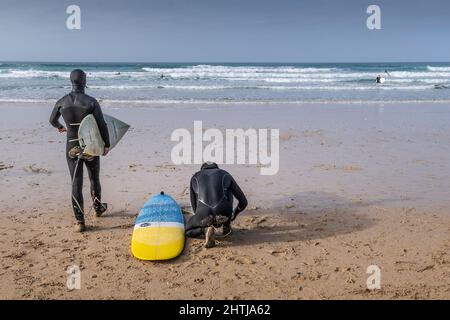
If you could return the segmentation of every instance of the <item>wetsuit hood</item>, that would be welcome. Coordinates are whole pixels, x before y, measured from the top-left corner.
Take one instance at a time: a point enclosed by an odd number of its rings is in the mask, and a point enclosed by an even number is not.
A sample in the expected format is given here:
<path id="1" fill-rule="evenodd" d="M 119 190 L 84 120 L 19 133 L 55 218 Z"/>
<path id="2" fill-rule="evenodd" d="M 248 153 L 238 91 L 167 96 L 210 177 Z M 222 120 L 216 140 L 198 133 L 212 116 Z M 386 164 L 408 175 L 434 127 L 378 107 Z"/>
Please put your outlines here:
<path id="1" fill-rule="evenodd" d="M 84 90 L 86 86 L 86 73 L 80 69 L 76 69 L 72 71 L 70 75 L 70 79 L 72 84 L 72 90 L 75 91 L 80 92 L 84 92 Z"/>
<path id="2" fill-rule="evenodd" d="M 217 169 L 219 168 L 217 164 L 213 162 L 206 162 L 201 166 L 201 170 L 208 169 Z"/>

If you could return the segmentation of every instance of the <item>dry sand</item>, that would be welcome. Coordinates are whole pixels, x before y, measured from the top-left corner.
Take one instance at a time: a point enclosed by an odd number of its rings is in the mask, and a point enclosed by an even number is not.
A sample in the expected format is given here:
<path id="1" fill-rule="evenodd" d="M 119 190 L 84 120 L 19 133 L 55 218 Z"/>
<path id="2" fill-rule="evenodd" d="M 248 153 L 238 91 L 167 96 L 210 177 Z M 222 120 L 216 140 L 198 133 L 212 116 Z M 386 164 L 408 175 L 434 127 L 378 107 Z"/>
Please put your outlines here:
<path id="1" fill-rule="evenodd" d="M 74 233 L 70 201 L 70 182 L 64 156 L 64 137 L 46 123 L 52 105 L 1 104 L 0 141 L 2 148 L 0 160 L 0 257 L 0 299 L 196 299 L 418 299 L 450 299 L 450 149 L 450 106 L 442 104 L 428 105 L 302 105 L 144 106 L 138 107 L 104 106 L 104 112 L 121 118 L 133 127 L 118 147 L 102 160 L 102 178 L 104 199 L 110 203 L 111 209 L 106 216 L 95 220 L 90 213 L 87 219 L 90 229 L 84 234 Z M 183 254 L 176 259 L 160 263 L 138 261 L 131 256 L 129 246 L 133 223 L 141 206 L 151 195 L 163 190 L 175 197 L 183 206 L 188 206 L 187 184 L 199 165 L 174 166 L 170 160 L 170 133 L 177 128 L 192 129 L 194 120 L 203 120 L 205 128 L 280 128 L 280 172 L 274 176 L 261 176 L 256 166 L 225 166 L 236 178 L 249 197 L 249 208 L 236 221 L 233 234 L 213 249 L 203 249 L 201 240 L 188 240 Z M 381 268 L 381 290 L 367 291 L 367 267 L 374 264 Z M 66 268 L 77 264 L 81 269 L 81 290 L 68 290 Z"/>

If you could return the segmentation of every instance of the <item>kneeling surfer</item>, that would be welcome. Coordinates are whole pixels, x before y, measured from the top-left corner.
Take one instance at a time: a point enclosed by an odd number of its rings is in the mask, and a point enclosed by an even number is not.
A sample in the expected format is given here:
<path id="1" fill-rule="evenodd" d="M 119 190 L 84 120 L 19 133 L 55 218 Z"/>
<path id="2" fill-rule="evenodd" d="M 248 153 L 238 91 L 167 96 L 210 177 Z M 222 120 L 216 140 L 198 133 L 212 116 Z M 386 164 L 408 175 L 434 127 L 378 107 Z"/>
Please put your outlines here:
<path id="1" fill-rule="evenodd" d="M 205 247 L 209 248 L 215 246 L 214 234 L 216 228 L 222 227 L 224 236 L 231 234 L 231 223 L 236 217 L 241 212 L 247 207 L 247 199 L 237 183 L 227 171 L 220 169 L 216 163 L 208 162 L 202 165 L 201 170 L 194 174 L 190 183 L 190 195 L 192 208 L 195 214 L 188 221 L 186 227 L 186 235 L 190 237 L 198 237 L 206 233 Z M 239 201 L 237 206 L 233 211 L 233 195 Z"/>
<path id="2" fill-rule="evenodd" d="M 93 207 L 98 217 L 106 211 L 107 205 L 101 202 L 100 167 L 100 157 L 91 157 L 87 158 L 80 155 L 81 151 L 78 141 L 78 131 L 79 125 L 85 116 L 89 114 L 93 114 L 105 145 L 103 156 L 106 156 L 109 151 L 110 143 L 107 126 L 100 106 L 97 100 L 85 94 L 86 80 L 86 75 L 81 69 L 76 69 L 71 72 L 70 77 L 72 85 L 72 91 L 56 102 L 52 113 L 50 117 L 50 123 L 61 133 L 67 132 L 66 155 L 68 165 L 72 181 L 72 205 L 74 214 L 77 221 L 76 230 L 80 232 L 85 231 L 84 208 L 82 189 L 83 185 L 83 164 L 85 165 L 90 179 L 91 195 L 93 202 Z M 59 121 L 61 114 L 66 124 L 67 130 Z"/>

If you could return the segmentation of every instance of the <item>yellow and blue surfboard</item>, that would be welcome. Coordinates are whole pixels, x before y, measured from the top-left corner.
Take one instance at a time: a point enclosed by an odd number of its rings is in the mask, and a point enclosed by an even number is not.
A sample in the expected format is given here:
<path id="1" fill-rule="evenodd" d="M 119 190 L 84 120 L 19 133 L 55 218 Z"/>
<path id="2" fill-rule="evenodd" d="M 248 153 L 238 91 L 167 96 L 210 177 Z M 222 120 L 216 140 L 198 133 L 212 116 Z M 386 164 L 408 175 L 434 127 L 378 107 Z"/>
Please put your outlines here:
<path id="1" fill-rule="evenodd" d="M 184 218 L 180 207 L 172 197 L 161 192 L 161 194 L 154 196 L 144 204 L 136 220 L 132 236 L 131 245 L 131 250 L 134 257 L 143 260 L 165 260 L 174 258 L 181 254 L 184 247 L 185 237 Z"/>

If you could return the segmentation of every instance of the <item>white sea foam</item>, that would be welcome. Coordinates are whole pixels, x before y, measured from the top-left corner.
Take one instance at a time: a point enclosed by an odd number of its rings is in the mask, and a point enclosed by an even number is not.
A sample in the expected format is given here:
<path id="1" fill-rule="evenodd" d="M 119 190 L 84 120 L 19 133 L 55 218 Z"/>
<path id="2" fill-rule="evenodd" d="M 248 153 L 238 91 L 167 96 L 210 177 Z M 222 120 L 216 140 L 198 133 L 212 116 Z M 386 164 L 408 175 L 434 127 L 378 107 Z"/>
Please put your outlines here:
<path id="1" fill-rule="evenodd" d="M 206 90 L 204 91 L 215 90 L 274 90 L 283 91 L 281 90 L 290 91 L 312 91 L 316 90 L 323 91 L 350 91 L 354 90 L 359 91 L 388 90 L 424 90 L 434 88 L 434 86 L 428 85 L 411 85 L 407 86 L 395 85 L 384 85 L 376 86 L 371 84 L 363 86 L 350 85 L 319 86 L 321 85 L 313 86 L 304 85 L 302 86 L 265 86 L 261 85 L 249 86 L 215 85 L 141 85 L 143 86 L 135 85 L 120 85 L 90 86 L 89 89 L 98 90 L 143 90 L 147 89 L 176 90 L 197 91 Z"/>
<path id="2" fill-rule="evenodd" d="M 390 72 L 391 76 L 394 77 L 415 78 L 421 79 L 422 78 L 438 78 L 436 77 L 449 78 L 450 76 L 450 70 L 449 68 L 448 72 L 443 71 L 439 72 L 433 72 L 419 71 L 415 72 L 411 71 L 400 71 Z"/>
<path id="3" fill-rule="evenodd" d="M 69 74 L 64 72 L 51 71 L 33 70 L 32 69 L 28 70 L 13 70 L 9 69 L 11 70 L 3 70 L 3 71 L 0 75 L 1 78 L 44 78 L 69 77 Z"/>
<path id="4" fill-rule="evenodd" d="M 280 90 L 297 90 L 301 91 L 303 90 L 308 91 L 313 90 L 313 91 L 317 90 L 324 91 L 365 91 L 388 90 L 424 90 L 429 89 L 434 87 L 432 86 L 421 85 L 411 86 L 391 86 L 381 85 L 379 86 L 300 86 L 290 87 L 280 86 L 276 86 L 260 87 L 265 89 Z"/>
<path id="5" fill-rule="evenodd" d="M 270 66 L 237 66 L 203 65 L 197 65 L 195 66 L 184 67 L 176 68 L 162 68 L 144 67 L 141 69 L 147 72 L 158 73 L 168 72 L 193 73 L 204 72 L 223 73 L 236 72 L 243 73 L 266 72 L 289 73 L 311 73 L 330 72 L 340 70 L 337 68 L 320 68 L 304 67 L 276 66 L 268 67 Z"/>
<path id="6" fill-rule="evenodd" d="M 450 72 L 450 67 L 439 67 L 427 66 L 427 68 L 429 71 L 436 72 Z"/>
<path id="7" fill-rule="evenodd" d="M 306 82 L 329 83 L 343 81 L 370 80 L 375 78 L 376 74 L 368 71 L 362 72 L 346 71 L 342 69 L 334 68 L 309 68 L 287 67 L 258 67 L 248 66 L 244 67 L 236 66 L 216 66 L 201 65 L 181 68 L 155 68 L 145 67 L 141 69 L 144 71 L 129 71 L 125 72 L 107 71 L 87 71 L 88 77 L 94 80 L 108 79 L 112 80 L 125 81 L 130 79 L 156 81 L 160 79 L 162 74 L 164 80 L 213 80 L 236 81 L 260 81 L 270 83 L 299 83 Z M 450 78 L 450 67 L 428 67 L 429 71 L 391 71 L 391 77 L 387 79 L 394 81 L 410 79 L 421 81 L 429 79 L 438 83 L 442 82 L 439 78 Z M 9 69 L 5 69 L 0 72 L 0 78 L 46 78 L 50 79 L 55 78 L 68 79 L 70 72 L 58 71 L 51 71 L 30 69 L 26 70 Z"/>
<path id="8" fill-rule="evenodd" d="M 450 90 L 434 90 L 450 86 L 450 66 L 405 65 L 390 68 L 390 76 L 384 75 L 384 67 L 357 65 L 336 65 L 336 67 L 299 65 L 192 65 L 169 66 L 157 65 L 110 65 L 88 66 L 84 68 L 88 75 L 88 84 L 90 93 L 97 97 L 102 97 L 117 101 L 128 97 L 133 101 L 159 100 L 188 101 L 219 100 L 245 101 L 251 99 L 296 100 L 308 99 L 313 100 L 337 100 L 351 97 L 355 99 L 409 99 L 450 99 Z M 0 67 L 0 99 L 18 98 L 24 100 L 37 97 L 57 97 L 70 89 L 69 75 L 71 67 L 67 65 L 56 66 L 52 64 L 47 65 L 25 64 L 9 65 Z M 386 84 L 375 85 L 375 78 L 379 73 L 386 77 Z"/>
<path id="9" fill-rule="evenodd" d="M 181 105 L 210 105 L 214 106 L 227 105 L 259 105 L 263 104 L 280 106 L 283 105 L 298 105 L 331 104 L 341 105 L 353 104 L 360 105 L 409 104 L 450 104 L 450 99 L 427 99 L 421 100 L 413 99 L 391 100 L 348 100 L 344 99 L 328 100 L 286 100 L 254 100 L 250 99 L 246 100 L 211 100 L 205 99 L 201 100 L 195 99 L 188 100 L 166 99 L 142 99 L 138 100 L 128 99 L 105 99 L 100 102 L 104 106 L 130 107 L 154 107 L 170 105 L 175 107 Z M 30 104 L 30 106 L 37 104 L 45 104 L 54 103 L 57 99 L 28 99 L 0 98 L 0 103 L 6 104 L 11 103 L 19 103 Z"/>
<path id="10" fill-rule="evenodd" d="M 35 70 L 33 69 L 25 70 L 7 69 L 1 71 L 0 76 L 2 78 L 63 78 L 68 79 L 70 75 L 69 71 L 57 71 Z M 137 78 L 142 77 L 146 77 L 145 72 L 122 72 L 124 73 L 104 71 L 98 72 L 93 72 L 87 71 L 87 76 L 94 79 L 111 78 L 121 79 L 128 77 L 135 77 Z"/>
<path id="11" fill-rule="evenodd" d="M 131 90 L 135 89 L 139 90 L 144 89 L 155 89 L 159 87 L 155 85 L 89 85 L 89 89 L 106 90 Z"/>

